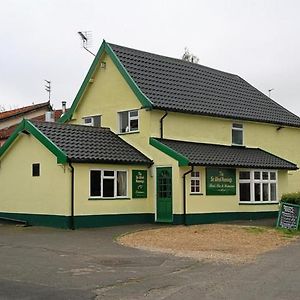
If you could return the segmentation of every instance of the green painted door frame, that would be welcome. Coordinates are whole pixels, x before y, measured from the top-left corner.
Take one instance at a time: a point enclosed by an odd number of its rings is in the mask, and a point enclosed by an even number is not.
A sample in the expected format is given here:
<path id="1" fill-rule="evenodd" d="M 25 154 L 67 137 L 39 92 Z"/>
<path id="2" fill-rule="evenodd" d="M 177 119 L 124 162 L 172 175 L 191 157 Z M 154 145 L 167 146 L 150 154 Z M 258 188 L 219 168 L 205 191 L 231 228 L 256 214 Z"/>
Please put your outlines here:
<path id="1" fill-rule="evenodd" d="M 172 193 L 172 167 L 157 167 L 156 170 L 156 222 L 173 223 L 173 216 Z"/>

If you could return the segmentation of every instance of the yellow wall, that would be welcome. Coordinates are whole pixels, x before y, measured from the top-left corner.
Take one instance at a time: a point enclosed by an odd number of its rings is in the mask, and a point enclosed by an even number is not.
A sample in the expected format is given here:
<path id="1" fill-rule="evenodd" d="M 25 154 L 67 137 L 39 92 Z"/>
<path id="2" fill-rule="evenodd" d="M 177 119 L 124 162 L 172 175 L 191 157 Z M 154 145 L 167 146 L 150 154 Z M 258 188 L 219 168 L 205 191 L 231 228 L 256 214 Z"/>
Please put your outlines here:
<path id="1" fill-rule="evenodd" d="M 153 189 L 151 188 L 150 181 L 152 181 L 150 169 L 145 166 L 108 165 L 100 164 L 74 164 L 75 174 L 75 215 L 90 215 L 113 214 L 122 214 L 145 213 L 152 213 L 154 210 L 153 193 Z M 128 199 L 89 199 L 89 175 L 91 169 L 114 170 L 128 171 Z M 147 198 L 132 198 L 132 170 L 148 170 L 147 175 L 147 189 L 148 187 Z"/>
<path id="2" fill-rule="evenodd" d="M 97 68 L 93 77 L 93 83 L 90 83 L 85 93 L 76 110 L 70 123 L 77 124 L 83 124 L 83 117 L 101 114 L 101 125 L 104 127 L 109 127 L 114 133 L 119 133 L 119 123 L 118 112 L 131 110 L 134 109 L 139 109 L 139 133 L 132 133 L 120 134 L 120 136 L 130 143 L 139 146 L 137 147 L 147 154 L 149 136 L 150 122 L 150 114 L 145 109 L 141 109 L 141 104 L 113 63 L 109 56 L 104 54 L 101 60 L 106 62 L 106 69 Z"/>
<path id="3" fill-rule="evenodd" d="M 278 210 L 278 204 L 239 204 L 239 182 L 238 177 L 240 169 L 236 169 L 236 190 L 237 194 L 230 196 L 222 196 L 206 195 L 205 168 L 203 167 L 196 167 L 194 171 L 200 171 L 201 181 L 201 191 L 202 195 L 196 194 L 190 194 L 190 175 L 187 176 L 187 188 L 186 192 L 187 202 L 187 213 L 198 213 L 221 212 L 246 212 L 269 211 L 274 211 Z M 287 184 L 288 176 L 287 171 L 278 171 L 278 199 L 280 199 L 281 195 L 287 192 Z M 190 169 L 185 167 L 182 171 L 182 174 Z"/>
<path id="4" fill-rule="evenodd" d="M 132 207 L 130 201 L 140 201 L 138 200 L 116 200 L 112 203 L 104 200 L 100 201 L 87 201 L 87 190 L 88 166 L 78 166 L 80 181 L 85 183 L 79 188 L 78 183 L 76 193 L 80 203 L 77 209 L 79 214 L 95 214 L 99 211 L 110 214 L 120 212 L 124 213 L 128 211 L 128 202 L 131 212 L 155 212 L 155 166 L 173 166 L 173 213 L 178 214 L 183 212 L 182 197 L 182 175 L 189 168 L 179 168 L 176 161 L 150 145 L 149 144 L 149 136 L 160 137 L 160 119 L 165 112 L 156 110 L 150 111 L 140 109 L 140 128 L 139 133 L 120 134 L 122 138 L 137 148 L 154 161 L 153 172 L 154 176 L 149 178 L 149 184 L 148 189 L 150 198 L 146 204 L 134 203 Z M 106 69 L 97 69 L 93 77 L 93 83 L 90 83 L 73 116 L 71 123 L 82 124 L 82 117 L 98 114 L 102 115 L 102 126 L 109 127 L 113 132 L 118 133 L 118 116 L 117 112 L 141 108 L 140 103 L 109 57 L 105 53 L 101 60 L 106 62 Z M 180 113 L 170 112 L 164 120 L 164 137 L 172 139 L 229 145 L 231 145 L 231 127 L 233 122 L 240 122 L 235 120 L 209 117 Z M 300 146 L 300 129 L 294 128 L 285 128 L 278 130 L 276 125 L 244 121 L 244 141 L 246 146 L 260 148 L 300 165 L 300 156 L 298 150 Z M 190 212 L 247 211 L 266 211 L 279 209 L 277 205 L 239 205 L 238 196 L 222 196 L 218 197 L 208 196 L 188 196 L 188 208 Z M 279 185 L 280 193 L 300 190 L 300 172 L 290 171 L 289 175 L 284 171 L 279 173 Z M 189 175 L 186 182 L 189 183 Z M 88 204 L 86 208 L 84 202 Z"/>
<path id="5" fill-rule="evenodd" d="M 231 130 L 233 121 L 244 124 L 244 145 L 248 147 L 260 148 L 271 153 L 296 164 L 300 167 L 300 128 L 287 127 L 277 130 L 278 126 L 271 124 L 260 123 L 247 121 L 240 122 L 231 120 L 179 113 L 169 113 L 164 120 L 164 138 L 218 144 L 231 145 Z M 293 192 L 300 191 L 300 171 L 289 171 L 288 187 L 287 191 Z M 159 120 L 164 113 L 160 111 L 151 111 L 151 136 L 159 136 Z"/>
<path id="6" fill-rule="evenodd" d="M 29 135 L 21 134 L 6 153 L 1 159 L 0 172 L 0 212 L 40 214 L 59 215 L 70 215 L 70 200 L 71 202 L 70 188 L 71 176 L 68 167 L 64 168 L 57 164 L 57 160 L 55 156 L 37 140 L 33 136 Z M 32 163 L 40 163 L 40 177 L 32 177 Z"/>

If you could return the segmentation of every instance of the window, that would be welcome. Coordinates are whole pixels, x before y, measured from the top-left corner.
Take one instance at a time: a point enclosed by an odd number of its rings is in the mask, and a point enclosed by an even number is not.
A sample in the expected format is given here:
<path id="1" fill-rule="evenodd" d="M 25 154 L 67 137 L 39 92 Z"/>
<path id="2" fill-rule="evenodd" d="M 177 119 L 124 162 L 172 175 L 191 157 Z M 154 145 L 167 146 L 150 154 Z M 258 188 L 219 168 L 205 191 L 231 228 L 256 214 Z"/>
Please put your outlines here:
<path id="1" fill-rule="evenodd" d="M 232 144 L 235 145 L 243 145 L 243 125 L 241 124 L 233 123 L 232 128 Z"/>
<path id="2" fill-rule="evenodd" d="M 100 127 L 101 125 L 101 116 L 99 115 L 97 116 L 92 116 L 84 117 L 83 119 L 84 125 L 89 126 Z"/>
<path id="3" fill-rule="evenodd" d="M 90 198 L 122 198 L 127 197 L 127 171 L 100 170 L 90 170 Z"/>
<path id="4" fill-rule="evenodd" d="M 191 194 L 197 194 L 201 193 L 201 188 L 200 177 L 200 173 L 199 171 L 195 171 L 191 173 Z"/>
<path id="5" fill-rule="evenodd" d="M 240 171 L 239 178 L 240 202 L 254 202 L 252 203 L 259 202 L 277 202 L 277 171 L 259 170 L 253 170 L 249 171 Z"/>
<path id="6" fill-rule="evenodd" d="M 36 163 L 32 164 L 32 175 L 33 177 L 37 177 L 40 176 L 40 165 L 39 163 Z"/>
<path id="7" fill-rule="evenodd" d="M 119 115 L 120 133 L 135 132 L 139 130 L 139 114 L 138 110 L 134 110 L 130 111 L 120 112 Z"/>

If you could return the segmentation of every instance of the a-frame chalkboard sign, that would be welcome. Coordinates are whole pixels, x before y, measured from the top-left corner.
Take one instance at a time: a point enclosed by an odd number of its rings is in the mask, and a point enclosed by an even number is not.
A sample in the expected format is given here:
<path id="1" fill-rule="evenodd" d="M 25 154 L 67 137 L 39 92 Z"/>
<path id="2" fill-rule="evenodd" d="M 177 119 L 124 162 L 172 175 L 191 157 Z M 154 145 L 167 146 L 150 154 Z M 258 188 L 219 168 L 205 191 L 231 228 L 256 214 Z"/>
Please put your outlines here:
<path id="1" fill-rule="evenodd" d="M 286 203 L 281 203 L 280 209 L 277 222 L 277 227 L 280 228 L 284 228 L 288 229 L 297 230 L 299 229 L 300 207 L 299 205 L 298 205 Z"/>

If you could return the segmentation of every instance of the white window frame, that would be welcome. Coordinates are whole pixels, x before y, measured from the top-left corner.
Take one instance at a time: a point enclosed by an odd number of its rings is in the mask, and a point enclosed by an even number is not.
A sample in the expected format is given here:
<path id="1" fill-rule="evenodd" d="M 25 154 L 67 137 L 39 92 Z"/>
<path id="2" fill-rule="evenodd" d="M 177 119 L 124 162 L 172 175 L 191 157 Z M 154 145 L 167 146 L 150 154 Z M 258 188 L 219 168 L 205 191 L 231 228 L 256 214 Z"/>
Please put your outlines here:
<path id="1" fill-rule="evenodd" d="M 190 194 L 195 195 L 203 194 L 202 193 L 202 189 L 201 178 L 202 180 L 201 171 L 199 170 L 193 170 L 195 171 L 191 172 L 190 179 Z M 199 182 L 199 191 L 194 191 L 193 193 L 192 188 L 193 187 L 192 182 L 193 180 Z M 197 172 L 199 173 L 199 176 L 192 176 L 193 172 L 194 173 Z M 193 186 L 195 187 L 198 185 Z"/>
<path id="2" fill-rule="evenodd" d="M 237 146 L 243 146 L 244 144 L 244 125 L 241 123 L 234 122 L 233 124 L 232 122 L 231 133 L 231 139 L 232 145 Z M 238 144 L 233 142 L 233 131 L 238 131 L 242 132 L 242 144 Z M 237 125 L 241 126 L 241 128 L 239 127 L 235 127 L 235 125 Z"/>
<path id="3" fill-rule="evenodd" d="M 239 188 L 239 203 L 242 204 L 246 203 L 247 204 L 257 204 L 274 203 L 274 204 L 278 203 L 278 172 L 277 170 L 263 169 L 240 169 L 238 173 L 238 187 L 240 187 L 240 184 L 241 183 L 250 183 L 250 201 L 240 201 L 240 188 Z M 260 185 L 260 201 L 255 201 L 255 183 L 259 183 Z M 267 201 L 263 201 L 263 183 L 267 183 L 268 185 L 268 199 Z M 271 183 L 275 183 L 276 185 L 276 198 L 275 200 L 271 200 Z M 239 179 L 240 172 L 250 172 L 250 179 Z M 268 179 L 262 179 L 262 175 L 264 171 L 268 173 Z M 276 175 L 276 179 L 271 181 L 270 177 L 270 173 L 275 173 Z M 254 176 L 255 172 L 260 172 L 260 179 L 255 179 Z"/>
<path id="4" fill-rule="evenodd" d="M 89 199 L 127 199 L 128 197 L 128 170 L 118 169 L 119 170 L 103 169 L 90 169 L 89 172 Z M 101 179 L 100 177 L 101 185 L 101 195 L 99 196 L 91 196 L 91 171 L 100 171 L 101 173 Z M 126 174 L 126 195 L 124 196 L 117 196 L 117 173 L 120 172 L 125 172 Z M 113 179 L 114 181 L 114 196 L 110 197 L 103 197 L 103 179 Z M 112 176 L 104 176 L 104 173 L 105 171 L 114 172 L 114 175 Z"/>
<path id="5" fill-rule="evenodd" d="M 118 125 L 119 131 L 120 134 L 134 133 L 139 132 L 140 125 L 139 110 L 140 109 L 131 109 L 133 110 L 123 111 L 119 111 L 118 113 L 119 127 Z M 128 122 L 127 127 L 128 127 L 128 131 L 122 132 L 121 129 L 122 122 L 121 119 L 123 113 L 127 113 L 128 118 Z M 133 120 L 138 120 L 138 129 L 136 130 L 131 130 L 130 121 L 132 121 Z M 135 111 L 137 112 L 137 116 L 130 116 L 130 112 L 134 112 Z"/>
<path id="6" fill-rule="evenodd" d="M 94 117 L 99 117 L 100 119 L 100 128 L 101 126 L 101 115 L 94 115 L 92 116 L 86 116 L 82 118 L 84 121 L 83 125 L 88 126 L 94 126 Z M 91 119 L 91 122 L 89 123 L 85 123 L 86 118 L 87 119 Z"/>

